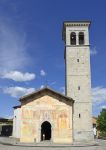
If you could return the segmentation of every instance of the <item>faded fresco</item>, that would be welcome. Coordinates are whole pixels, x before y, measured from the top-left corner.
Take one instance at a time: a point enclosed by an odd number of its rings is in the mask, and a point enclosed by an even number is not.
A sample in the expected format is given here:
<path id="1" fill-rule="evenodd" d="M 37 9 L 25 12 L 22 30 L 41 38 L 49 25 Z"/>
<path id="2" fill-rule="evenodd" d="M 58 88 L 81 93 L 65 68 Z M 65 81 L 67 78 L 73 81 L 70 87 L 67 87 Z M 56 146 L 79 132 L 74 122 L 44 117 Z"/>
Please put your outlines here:
<path id="1" fill-rule="evenodd" d="M 61 102 L 57 99 L 51 96 L 46 95 L 42 97 L 27 103 L 21 107 L 21 136 L 20 141 L 23 142 L 40 142 L 41 140 L 41 126 L 43 122 L 48 121 L 51 125 L 51 140 L 54 142 L 61 143 L 71 143 L 72 141 L 72 106 L 67 104 L 67 103 L 61 101 Z"/>

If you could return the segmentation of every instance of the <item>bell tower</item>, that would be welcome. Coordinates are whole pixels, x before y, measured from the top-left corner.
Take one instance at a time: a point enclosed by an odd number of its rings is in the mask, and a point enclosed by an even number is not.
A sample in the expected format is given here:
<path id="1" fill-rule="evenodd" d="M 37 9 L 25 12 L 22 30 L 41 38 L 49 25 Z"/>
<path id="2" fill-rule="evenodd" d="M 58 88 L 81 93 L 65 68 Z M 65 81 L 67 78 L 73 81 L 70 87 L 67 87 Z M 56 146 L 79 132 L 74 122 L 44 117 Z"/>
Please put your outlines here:
<path id="1" fill-rule="evenodd" d="M 73 114 L 73 138 L 74 142 L 89 141 L 93 140 L 92 120 L 92 110 L 91 91 L 91 82 L 90 63 L 90 53 L 89 36 L 89 32 L 90 22 L 88 21 L 83 21 L 73 22 L 69 21 L 71 22 L 64 22 L 63 25 L 63 39 L 65 43 L 65 80 L 66 86 L 65 88 L 66 92 L 65 94 L 69 97 L 73 98 L 75 100 Z"/>

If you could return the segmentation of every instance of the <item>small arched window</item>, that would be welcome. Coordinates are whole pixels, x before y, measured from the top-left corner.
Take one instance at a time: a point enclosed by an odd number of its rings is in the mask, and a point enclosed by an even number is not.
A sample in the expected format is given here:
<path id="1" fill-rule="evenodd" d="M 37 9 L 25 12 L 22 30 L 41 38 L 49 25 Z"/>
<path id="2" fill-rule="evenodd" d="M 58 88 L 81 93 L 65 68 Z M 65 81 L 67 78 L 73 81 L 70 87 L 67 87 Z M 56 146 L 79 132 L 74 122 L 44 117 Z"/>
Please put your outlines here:
<path id="1" fill-rule="evenodd" d="M 85 33 L 81 32 L 79 34 L 79 45 L 84 45 L 84 34 Z"/>
<path id="2" fill-rule="evenodd" d="M 74 32 L 72 32 L 70 36 L 71 44 L 72 45 L 76 45 L 76 33 Z"/>

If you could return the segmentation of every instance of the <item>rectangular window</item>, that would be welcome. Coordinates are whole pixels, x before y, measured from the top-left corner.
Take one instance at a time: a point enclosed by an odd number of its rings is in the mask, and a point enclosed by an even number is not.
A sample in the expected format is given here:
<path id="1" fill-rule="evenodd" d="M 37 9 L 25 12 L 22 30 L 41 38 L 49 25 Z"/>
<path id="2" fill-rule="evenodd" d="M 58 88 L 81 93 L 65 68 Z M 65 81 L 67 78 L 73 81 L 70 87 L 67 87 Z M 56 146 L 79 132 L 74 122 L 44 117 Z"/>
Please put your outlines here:
<path id="1" fill-rule="evenodd" d="M 80 113 L 79 115 L 79 119 L 81 117 Z"/>
<path id="2" fill-rule="evenodd" d="M 78 86 L 78 90 L 80 90 L 80 86 Z"/>
<path id="3" fill-rule="evenodd" d="M 77 62 L 79 62 L 79 59 L 77 59 Z"/>

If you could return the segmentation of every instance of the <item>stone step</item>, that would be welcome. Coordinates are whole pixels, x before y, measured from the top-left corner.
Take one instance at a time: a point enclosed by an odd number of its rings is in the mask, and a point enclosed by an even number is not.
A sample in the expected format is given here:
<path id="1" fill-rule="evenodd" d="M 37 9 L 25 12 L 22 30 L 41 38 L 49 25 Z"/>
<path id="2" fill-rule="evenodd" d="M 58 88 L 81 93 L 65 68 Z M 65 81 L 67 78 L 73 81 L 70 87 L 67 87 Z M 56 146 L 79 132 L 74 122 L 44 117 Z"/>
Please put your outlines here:
<path id="1" fill-rule="evenodd" d="M 98 143 L 96 141 L 91 143 L 77 143 L 69 144 L 61 143 L 63 144 L 58 143 L 54 143 L 51 141 L 43 141 L 39 143 L 25 143 L 15 142 L 17 141 L 13 138 L 5 137 L 0 137 L 0 143 L 6 145 L 20 146 L 25 147 L 79 147 L 94 146 L 98 146 Z"/>

